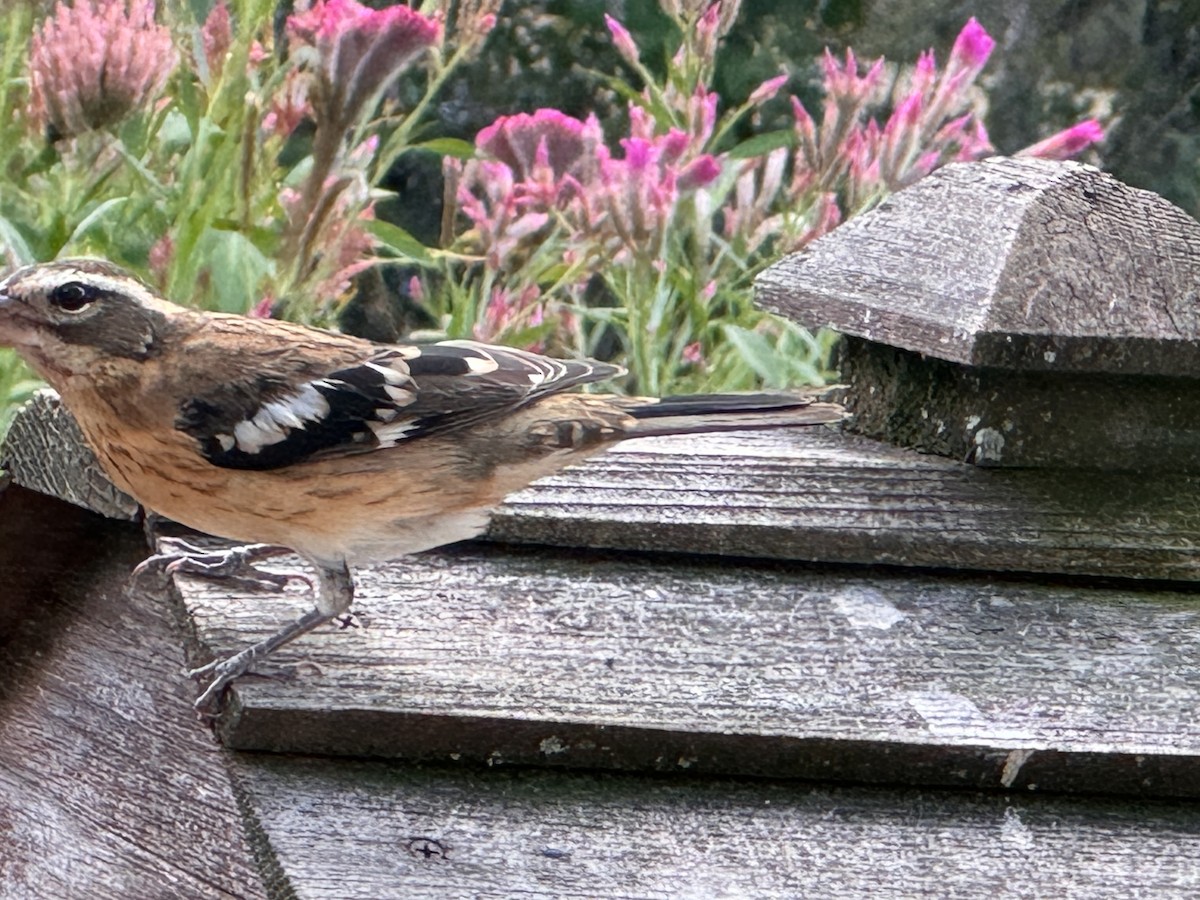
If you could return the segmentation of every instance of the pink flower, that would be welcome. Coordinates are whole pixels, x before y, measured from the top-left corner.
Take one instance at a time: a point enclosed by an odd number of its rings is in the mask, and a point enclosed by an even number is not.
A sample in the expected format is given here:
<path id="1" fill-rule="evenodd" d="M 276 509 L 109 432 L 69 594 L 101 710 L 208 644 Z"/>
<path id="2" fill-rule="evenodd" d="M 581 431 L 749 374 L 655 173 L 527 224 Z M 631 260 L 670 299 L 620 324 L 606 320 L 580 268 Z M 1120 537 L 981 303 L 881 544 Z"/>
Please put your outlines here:
<path id="1" fill-rule="evenodd" d="M 982 70 L 995 46 L 995 42 L 973 16 L 959 34 L 953 47 L 947 69 L 952 73 L 964 70 L 971 72 L 971 79 Z"/>
<path id="2" fill-rule="evenodd" d="M 712 182 L 719 176 L 721 169 L 718 160 L 707 154 L 697 156 L 680 166 L 675 136 L 671 132 L 653 138 L 629 137 L 619 141 L 625 153 L 622 159 L 612 158 L 606 148 L 600 147 L 599 182 L 586 187 L 585 199 L 590 209 L 600 215 L 589 222 L 580 223 L 584 232 L 593 231 L 593 239 L 616 240 L 633 256 L 653 254 L 673 221 L 678 204 L 682 196 Z"/>
<path id="3" fill-rule="evenodd" d="M 478 340 L 489 342 L 501 341 L 516 331 L 532 328 L 542 324 L 546 317 L 546 302 L 536 285 L 527 285 L 515 296 L 503 287 L 494 287 L 481 319 L 473 328 L 474 337 Z M 526 348 L 537 352 L 544 350 L 543 344 L 539 341 Z"/>
<path id="4" fill-rule="evenodd" d="M 165 234 L 151 246 L 148 256 L 148 268 L 160 285 L 165 283 L 168 269 L 175 253 L 175 249 L 173 241 L 169 234 Z"/>
<path id="5" fill-rule="evenodd" d="M 280 189 L 279 199 L 292 230 L 306 237 L 306 252 L 299 255 L 305 267 L 304 276 L 311 286 L 313 296 L 330 301 L 336 300 L 349 290 L 351 278 L 376 263 L 372 255 L 376 245 L 375 240 L 363 223 L 375 219 L 374 208 L 365 179 L 358 175 L 330 175 L 322 187 L 322 206 L 316 211 L 307 208 L 303 192 L 290 187 Z"/>
<path id="6" fill-rule="evenodd" d="M 936 59 L 933 50 L 927 50 L 919 54 L 918 59 L 910 76 L 910 92 L 925 95 L 936 81 L 937 73 Z"/>
<path id="7" fill-rule="evenodd" d="M 984 125 L 976 116 L 972 115 L 969 122 L 961 129 L 957 138 L 960 148 L 955 158 L 958 161 L 974 161 L 991 155 L 995 150 Z"/>
<path id="8" fill-rule="evenodd" d="M 415 303 L 421 303 L 425 301 L 426 297 L 426 293 L 424 285 L 419 276 L 413 274 L 408 281 L 407 286 L 407 294 Z"/>
<path id="9" fill-rule="evenodd" d="M 680 170 L 677 181 L 679 189 L 683 191 L 691 191 L 705 186 L 716 180 L 721 175 L 721 166 L 713 155 L 703 155 L 691 161 Z"/>
<path id="10" fill-rule="evenodd" d="M 352 278 L 375 264 L 372 254 L 376 246 L 376 241 L 361 223 L 375 218 L 373 205 L 368 205 L 359 212 L 357 218 L 348 218 L 344 215 L 330 226 L 323 240 L 322 249 L 326 256 L 322 261 L 324 271 L 328 273 L 314 288 L 315 296 L 334 299 L 342 297 L 350 290 Z"/>
<path id="11" fill-rule="evenodd" d="M 587 124 L 554 109 L 540 109 L 532 114 L 520 114 L 501 117 L 478 133 L 475 143 L 480 151 L 504 163 L 511 169 L 516 180 L 521 181 L 530 178 L 542 153 L 545 164 L 551 169 L 556 179 L 577 172 L 587 141 Z"/>
<path id="12" fill-rule="evenodd" d="M 205 62 L 211 79 L 219 76 L 223 68 L 225 58 L 233 42 L 232 25 L 228 7 L 225 0 L 219 0 L 210 12 L 201 30 L 201 37 Z"/>
<path id="13" fill-rule="evenodd" d="M 762 82 L 750 95 L 748 102 L 752 105 L 760 105 L 772 99 L 787 83 L 790 76 L 785 73 Z"/>
<path id="14" fill-rule="evenodd" d="M 465 50 L 472 53 L 481 47 L 495 27 L 498 13 L 502 5 L 502 0 L 462 0 L 454 4 L 454 41 L 460 50 Z M 443 0 L 437 4 L 437 11 L 433 13 L 433 18 L 442 21 L 451 4 Z"/>
<path id="15" fill-rule="evenodd" d="M 624 26 L 610 15 L 605 14 L 604 19 L 618 53 L 631 65 L 638 66 L 640 57 L 638 49 L 632 35 Z"/>
<path id="16" fill-rule="evenodd" d="M 826 94 L 847 106 L 860 105 L 868 101 L 883 75 L 883 58 L 876 60 L 865 76 L 859 76 L 857 60 L 852 50 L 847 47 L 844 64 L 840 65 L 830 51 L 826 49 L 823 58 L 824 75 L 823 80 Z"/>
<path id="17" fill-rule="evenodd" d="M 255 318 L 271 318 L 274 312 L 275 300 L 273 296 L 269 294 L 264 297 L 248 311 L 247 316 Z"/>
<path id="18" fill-rule="evenodd" d="M 714 60 L 719 39 L 723 33 L 723 18 L 721 14 L 721 4 L 718 0 L 707 7 L 694 26 L 696 55 L 703 60 Z"/>
<path id="19" fill-rule="evenodd" d="M 522 242 L 536 235 L 550 219 L 543 202 L 529 202 L 526 185 L 515 180 L 512 169 L 504 163 L 491 160 L 472 160 L 462 168 L 457 197 L 461 211 L 473 222 L 475 238 L 485 255 L 487 266 L 496 271 L 521 262 L 517 251 Z M 448 169 L 452 171 L 461 164 L 447 160 Z"/>
<path id="20" fill-rule="evenodd" d="M 440 23 L 403 4 L 376 11 L 353 0 L 317 0 L 308 11 L 291 16 L 287 20 L 288 35 L 298 43 L 314 48 L 319 59 L 318 79 L 322 89 L 316 112 L 322 119 L 346 126 L 355 121 L 364 105 L 423 51 L 437 44 L 442 36 Z"/>
<path id="21" fill-rule="evenodd" d="M 59 1 L 52 14 L 33 34 L 30 51 L 30 102 L 32 118 L 63 138 L 115 124 L 147 106 L 161 93 L 178 60 L 168 28 L 154 24 L 154 3 L 141 0 L 78 0 L 72 8 Z"/>
<path id="22" fill-rule="evenodd" d="M 1096 119 L 1090 119 L 1081 122 L 1050 137 L 1020 151 L 1015 155 L 1058 160 L 1064 160 L 1075 156 L 1092 146 L 1104 140 L 1104 129 Z"/>
<path id="23" fill-rule="evenodd" d="M 313 116 L 313 111 L 309 96 L 309 82 L 299 71 L 294 69 L 289 71 L 270 99 L 270 108 L 262 122 L 263 131 L 282 137 L 288 137 L 302 121 Z"/>
<path id="24" fill-rule="evenodd" d="M 722 166 L 714 156 L 699 151 L 715 126 L 717 96 L 702 89 L 687 99 L 688 129 L 662 128 L 642 105 L 630 104 L 628 136 L 620 140 L 624 155 L 617 159 L 603 143 L 600 124 L 594 115 L 583 122 L 551 109 L 501 118 L 480 132 L 475 143 L 483 158 L 449 166 L 459 176 L 457 197 L 460 209 L 473 223 L 472 235 L 491 269 L 513 271 L 542 246 L 557 222 L 571 230 L 571 245 L 564 252 L 563 261 L 572 264 L 567 255 L 580 246 L 597 255 L 624 253 L 641 257 L 654 252 L 674 218 L 680 199 L 695 194 L 698 207 L 704 203 L 698 191 L 721 176 Z"/>
<path id="25" fill-rule="evenodd" d="M 705 90 L 703 85 L 698 85 L 695 92 L 688 100 L 686 125 L 689 138 L 689 147 L 694 152 L 698 152 L 707 146 L 714 132 L 718 113 L 719 95 Z"/>

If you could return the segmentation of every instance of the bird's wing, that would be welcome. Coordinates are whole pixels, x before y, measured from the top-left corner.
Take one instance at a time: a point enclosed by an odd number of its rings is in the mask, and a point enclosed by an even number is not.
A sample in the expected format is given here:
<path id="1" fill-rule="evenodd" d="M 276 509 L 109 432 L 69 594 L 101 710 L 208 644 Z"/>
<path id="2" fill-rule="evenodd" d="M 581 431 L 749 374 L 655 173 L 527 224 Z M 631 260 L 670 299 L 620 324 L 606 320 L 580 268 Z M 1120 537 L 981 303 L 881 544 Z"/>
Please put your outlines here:
<path id="1" fill-rule="evenodd" d="M 244 469 L 273 469 L 316 458 L 378 450 L 424 436 L 464 427 L 495 417 L 546 395 L 621 374 L 618 367 L 589 360 L 557 360 L 526 351 L 465 341 L 451 341 L 421 346 L 376 348 L 360 362 L 315 377 L 303 376 L 267 384 L 259 377 L 254 384 L 227 383 L 183 403 L 175 426 L 196 441 L 203 456 L 217 466 Z"/>

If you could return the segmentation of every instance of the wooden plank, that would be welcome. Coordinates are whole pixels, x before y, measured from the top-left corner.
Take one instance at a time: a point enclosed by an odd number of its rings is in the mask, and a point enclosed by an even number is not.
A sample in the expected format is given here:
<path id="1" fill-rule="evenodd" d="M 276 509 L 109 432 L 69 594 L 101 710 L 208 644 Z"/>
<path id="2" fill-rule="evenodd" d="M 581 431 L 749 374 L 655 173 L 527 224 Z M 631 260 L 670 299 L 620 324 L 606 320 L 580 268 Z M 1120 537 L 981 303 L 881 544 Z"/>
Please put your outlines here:
<path id="1" fill-rule="evenodd" d="M 665 771 L 710 772 L 973 787 L 1105 791 L 1200 797 L 1200 607 L 1191 593 L 1123 590 L 770 565 L 476 547 L 435 554 L 364 572 L 359 582 L 357 627 L 321 629 L 260 664 L 261 675 L 241 678 L 219 726 L 226 743 L 241 749 Z M 231 595 L 219 583 L 180 578 L 199 644 L 224 655 L 268 634 L 308 605 L 302 589 L 280 595 Z"/>
<path id="2" fill-rule="evenodd" d="M 115 486 L 100 467 L 95 455 L 85 441 L 78 425 L 55 391 L 44 389 L 37 392 L 15 416 L 0 448 L 0 466 L 10 473 L 15 483 L 111 518 L 130 521 L 139 518 L 140 508 L 135 500 Z"/>
<path id="3" fill-rule="evenodd" d="M 811 328 L 826 325 L 847 336 L 838 361 L 851 414 L 848 429 L 899 445 L 992 466 L 1124 471 L 1200 472 L 1200 306 L 1194 300 L 1200 270 L 1200 223 L 1153 192 L 1137 190 L 1094 168 L 1070 162 L 997 158 L 945 167 L 761 273 L 756 280 L 756 301 Z"/>
<path id="4" fill-rule="evenodd" d="M 0 493 L 0 766 L 0 896 L 15 898 L 251 898 L 264 896 L 262 881 L 254 869 L 222 755 L 191 711 L 178 675 L 182 660 L 177 629 L 163 602 L 129 599 L 123 586 L 131 568 L 147 552 L 138 528 L 113 522 L 14 486 Z"/>
<path id="5" fill-rule="evenodd" d="M 817 561 L 1200 581 L 1200 506 L 1187 498 L 1200 497 L 1200 475 L 1032 471 L 988 471 L 825 428 L 798 429 L 653 438 L 630 441 L 514 495 L 495 515 L 488 537 L 496 541 Z M 138 508 L 106 481 L 85 447 L 69 442 L 64 410 L 46 399 L 19 416 L 3 452 L 21 464 L 22 483 L 115 517 L 127 517 Z"/>
<path id="6" fill-rule="evenodd" d="M 1200 311 L 1193 296 L 1200 273 L 1200 223 L 1154 192 L 1136 189 L 1095 168 L 1070 161 L 995 157 L 983 161 L 948 165 L 762 271 L 755 280 L 757 302 L 814 329 L 822 327 L 953 362 L 1006 370 L 1191 378 L 1200 366 Z"/>
<path id="7" fill-rule="evenodd" d="M 252 755 L 238 760 L 239 782 L 296 896 L 378 900 L 459 897 L 635 898 L 712 897 L 796 898 L 1049 897 L 1078 900 L 1194 897 L 1200 889 L 1200 821 L 1194 804 L 1037 796 L 842 788 L 793 783 L 650 778 L 546 771 L 479 771 Z"/>
<path id="8" fill-rule="evenodd" d="M 1164 472 L 1144 474 L 1039 470 L 987 470 L 826 429 L 810 429 L 668 437 L 625 442 L 602 456 L 543 480 L 509 498 L 494 518 L 488 537 L 501 541 L 833 562 L 1200 581 L 1200 504 L 1200 476 Z"/>

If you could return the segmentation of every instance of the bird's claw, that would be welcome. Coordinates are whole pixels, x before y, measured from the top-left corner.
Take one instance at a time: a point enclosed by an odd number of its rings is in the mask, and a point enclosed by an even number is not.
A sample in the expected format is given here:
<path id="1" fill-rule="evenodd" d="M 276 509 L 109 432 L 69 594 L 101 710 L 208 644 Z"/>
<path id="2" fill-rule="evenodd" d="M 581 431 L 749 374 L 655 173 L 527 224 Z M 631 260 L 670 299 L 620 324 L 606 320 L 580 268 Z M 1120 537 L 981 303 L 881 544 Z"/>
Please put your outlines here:
<path id="1" fill-rule="evenodd" d="M 160 541 L 160 552 L 148 558 L 136 567 L 133 574 L 135 579 L 142 579 L 152 572 L 159 577 L 168 577 L 178 574 L 191 575 L 204 578 L 219 578 L 238 588 L 253 590 L 282 590 L 294 579 L 311 588 L 313 583 L 304 575 L 293 573 L 282 574 L 265 571 L 253 565 L 256 561 L 280 555 L 288 551 L 272 545 L 256 544 L 216 549 L 201 548 L 181 539 L 165 538 Z"/>
<path id="2" fill-rule="evenodd" d="M 215 660 L 205 665 L 186 671 L 186 675 L 193 680 L 200 680 L 209 675 L 214 676 L 193 704 L 193 708 L 202 714 L 211 715 L 215 714 L 219 699 L 228 685 L 243 674 L 253 662 L 253 656 L 243 652 L 227 658 Z"/>
<path id="3" fill-rule="evenodd" d="M 187 672 L 188 677 L 195 679 L 213 676 L 211 681 L 193 705 L 197 710 L 208 715 L 214 715 L 221 694 L 230 683 L 248 671 L 256 660 L 267 657 L 285 643 L 331 620 L 334 616 L 314 608 L 295 621 L 266 638 L 227 658 L 213 661 Z"/>

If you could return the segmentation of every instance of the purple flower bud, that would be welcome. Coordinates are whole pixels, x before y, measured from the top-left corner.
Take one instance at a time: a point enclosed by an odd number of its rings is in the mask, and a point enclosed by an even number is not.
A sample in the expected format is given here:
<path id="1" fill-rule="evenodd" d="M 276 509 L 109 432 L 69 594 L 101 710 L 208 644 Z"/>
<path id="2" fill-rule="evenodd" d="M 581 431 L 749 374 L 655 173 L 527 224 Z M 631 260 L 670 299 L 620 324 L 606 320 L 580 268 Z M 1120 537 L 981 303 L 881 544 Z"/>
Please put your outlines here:
<path id="1" fill-rule="evenodd" d="M 624 26 L 610 15 L 605 14 L 604 19 L 613 41 L 615 47 L 621 56 L 631 65 L 639 65 L 639 51 L 631 34 Z"/>
<path id="2" fill-rule="evenodd" d="M 319 61 L 318 77 L 322 85 L 322 101 L 314 112 L 324 120 L 347 126 L 357 118 L 364 105 L 381 89 L 402 71 L 423 51 L 438 44 L 441 37 L 441 23 L 403 4 L 375 11 L 353 0 L 316 0 L 310 10 L 288 17 L 287 30 L 293 41 L 315 48 Z"/>
<path id="3" fill-rule="evenodd" d="M 1064 160 L 1075 156 L 1097 143 L 1104 141 L 1104 129 L 1096 119 L 1088 119 L 1057 133 L 1046 139 L 1018 152 L 1017 156 L 1037 157 L 1047 159 Z"/>
<path id="4" fill-rule="evenodd" d="M 716 158 L 710 155 L 705 155 L 697 158 L 689 163 L 680 171 L 677 182 L 679 189 L 687 191 L 705 186 L 718 178 L 721 172 L 721 167 Z"/>
<path id="5" fill-rule="evenodd" d="M 786 73 L 763 81 L 751 94 L 748 101 L 751 105 L 760 105 L 772 99 L 788 83 L 789 77 Z"/>
<path id="6" fill-rule="evenodd" d="M 964 27 L 958 36 L 952 50 L 948 67 L 950 71 L 966 70 L 977 73 L 983 68 L 995 46 L 995 42 L 973 16 Z"/>
<path id="7" fill-rule="evenodd" d="M 201 30 L 201 38 L 206 66 L 212 79 L 219 76 L 223 68 L 225 57 L 233 43 L 232 25 L 229 10 L 225 0 L 219 0 L 210 12 Z"/>

